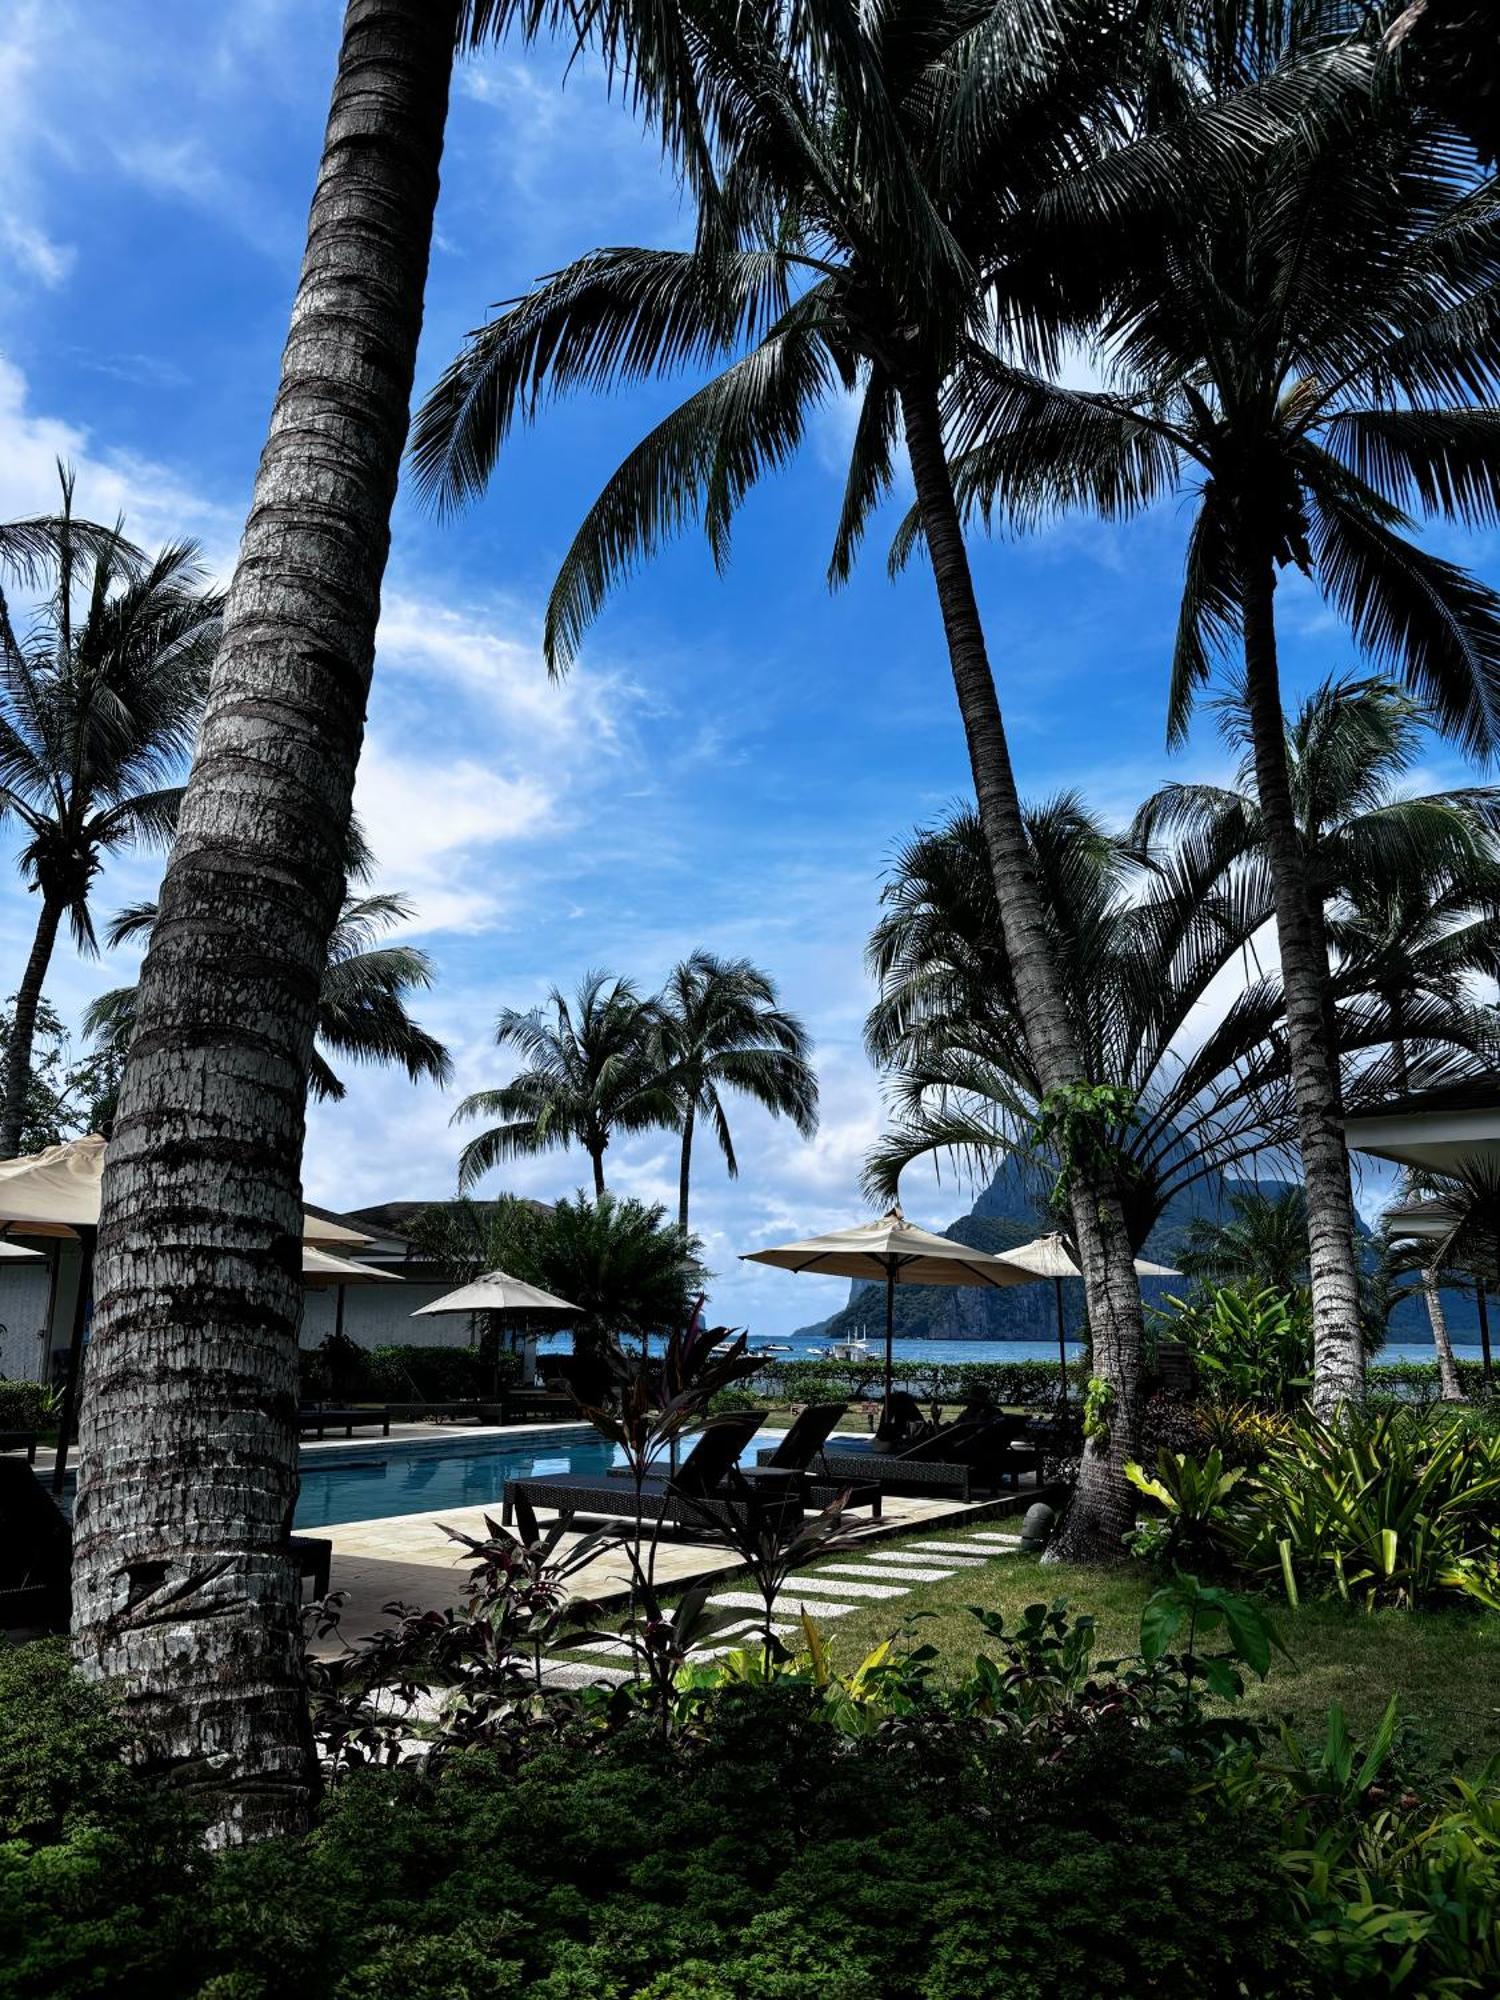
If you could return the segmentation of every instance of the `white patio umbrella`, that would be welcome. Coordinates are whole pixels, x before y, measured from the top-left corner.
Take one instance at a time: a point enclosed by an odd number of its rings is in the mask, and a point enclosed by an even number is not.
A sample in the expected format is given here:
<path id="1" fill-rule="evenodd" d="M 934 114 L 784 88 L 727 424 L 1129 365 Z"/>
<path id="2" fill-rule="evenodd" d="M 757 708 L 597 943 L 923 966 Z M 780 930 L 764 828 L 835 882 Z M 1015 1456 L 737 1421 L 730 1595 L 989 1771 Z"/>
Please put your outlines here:
<path id="1" fill-rule="evenodd" d="M 792 1271 L 884 1281 L 886 1293 L 884 1404 L 888 1411 L 892 1389 L 894 1294 L 897 1284 L 1001 1288 L 1030 1281 L 1036 1275 L 1000 1258 L 909 1224 L 897 1205 L 879 1220 L 821 1236 L 743 1254 L 741 1258 Z"/>
<path id="2" fill-rule="evenodd" d="M 71 1335 L 58 1447 L 54 1459 L 53 1490 L 61 1493 L 70 1449 L 84 1330 L 92 1286 L 92 1266 L 99 1219 L 106 1141 L 93 1133 L 34 1154 L 0 1161 L 0 1236 L 13 1230 L 31 1236 L 78 1239 L 81 1247 L 81 1267 Z M 372 1241 L 369 1237 L 303 1211 L 303 1242 L 353 1247 Z"/>
<path id="3" fill-rule="evenodd" d="M 1065 1278 L 1081 1278 L 1081 1271 L 1061 1235 L 1055 1232 L 999 1254 L 1003 1260 L 1040 1278 L 1051 1278 L 1054 1283 L 1057 1333 L 1063 1402 L 1067 1400 L 1067 1365 L 1062 1285 Z M 1138 1276 L 1178 1277 L 1182 1274 L 1174 1269 L 1138 1257 L 1133 1264 Z"/>
<path id="4" fill-rule="evenodd" d="M 582 1309 L 497 1268 L 416 1310 L 412 1317 L 481 1313 L 520 1322 L 524 1334 L 527 1321 L 537 1317 L 555 1322 L 578 1317 Z M 525 1369 L 523 1339 L 523 1380 L 531 1380 Z"/>

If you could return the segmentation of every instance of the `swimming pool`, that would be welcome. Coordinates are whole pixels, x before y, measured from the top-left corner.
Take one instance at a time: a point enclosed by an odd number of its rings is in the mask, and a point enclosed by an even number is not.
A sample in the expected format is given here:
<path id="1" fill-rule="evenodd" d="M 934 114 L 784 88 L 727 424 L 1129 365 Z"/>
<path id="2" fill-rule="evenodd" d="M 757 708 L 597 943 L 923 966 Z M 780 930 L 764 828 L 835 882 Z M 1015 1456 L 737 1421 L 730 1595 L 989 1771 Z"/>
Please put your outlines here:
<path id="1" fill-rule="evenodd" d="M 300 1530 L 464 1507 L 491 1507 L 498 1513 L 506 1480 L 571 1472 L 605 1475 L 611 1465 L 624 1463 L 624 1454 L 583 1426 L 562 1433 L 511 1440 L 491 1436 L 379 1441 L 368 1446 L 303 1447 L 300 1463 L 300 1493 L 293 1526 Z M 750 1441 L 752 1451 L 777 1442 L 776 1434 L 759 1433 Z"/>

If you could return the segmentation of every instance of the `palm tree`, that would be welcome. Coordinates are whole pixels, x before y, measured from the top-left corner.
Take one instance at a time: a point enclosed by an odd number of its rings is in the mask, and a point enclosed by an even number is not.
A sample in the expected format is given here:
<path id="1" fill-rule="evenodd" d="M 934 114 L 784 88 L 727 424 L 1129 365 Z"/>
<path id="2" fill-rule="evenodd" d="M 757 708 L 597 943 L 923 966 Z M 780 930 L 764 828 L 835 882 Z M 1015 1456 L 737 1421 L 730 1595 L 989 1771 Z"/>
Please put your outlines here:
<path id="1" fill-rule="evenodd" d="M 929 553 L 1018 1000 L 1045 1098 L 1074 1098 L 1089 1077 L 1049 942 L 944 447 L 944 399 L 971 348 L 989 349 L 1002 323 L 1027 355 L 1052 359 L 1060 332 L 1059 271 L 1012 289 L 1006 276 L 1011 219 L 1084 162 L 1087 169 L 1058 199 L 1104 216 L 1176 167 L 1177 141 L 1143 144 L 1121 169 L 1099 151 L 1130 124 L 1116 93 L 1138 18 L 1056 0 L 978 12 L 961 0 L 899 0 L 878 10 L 806 10 L 829 25 L 812 63 L 782 34 L 805 10 L 750 12 L 698 2 L 681 6 L 715 110 L 722 158 L 712 201 L 700 201 L 699 240 L 692 250 L 601 249 L 564 268 L 474 334 L 421 409 L 413 438 L 418 482 L 444 507 L 473 498 L 489 478 L 510 432 L 556 395 L 714 366 L 722 369 L 642 440 L 592 506 L 566 557 L 546 611 L 545 644 L 552 669 L 565 669 L 611 587 L 672 534 L 701 517 L 717 562 L 726 559 L 733 511 L 757 478 L 792 455 L 816 406 L 857 391 L 860 412 L 830 569 L 834 581 L 847 576 L 871 513 L 890 488 L 903 446 Z M 1087 1455 L 1060 1550 L 1116 1555 L 1133 1506 L 1122 1468 L 1133 1447 L 1143 1317 L 1118 1190 L 1098 1148 L 1074 1172 L 1073 1219 L 1100 1372 L 1116 1394 L 1109 1448 Z"/>
<path id="2" fill-rule="evenodd" d="M 1184 1276 L 1215 1286 L 1239 1285 L 1255 1290 L 1272 1289 L 1290 1301 L 1305 1291 L 1309 1260 L 1309 1240 L 1305 1189 L 1295 1186 L 1269 1191 L 1259 1187 L 1229 1189 L 1225 1215 L 1193 1217 L 1174 1256 Z"/>
<path id="3" fill-rule="evenodd" d="M 426 1080 L 447 1084 L 453 1066 L 447 1048 L 419 1026 L 406 1009 L 407 995 L 433 985 L 432 960 L 418 948 L 379 942 L 391 929 L 412 919 L 415 907 L 405 895 L 382 893 L 365 895 L 347 894 L 331 937 L 316 1016 L 316 1039 L 309 1074 L 309 1089 L 314 1100 L 337 1102 L 346 1095 L 345 1086 L 329 1063 L 328 1055 L 404 1068 L 412 1082 Z M 83 1031 L 106 1051 L 125 1053 L 135 1022 L 136 988 L 123 986 L 96 997 L 84 1012 Z M 111 947 L 151 931 L 159 912 L 155 902 L 142 902 L 117 913 L 105 937 Z"/>
<path id="4" fill-rule="evenodd" d="M 1489 0 L 1412 0 L 1398 12 L 1383 38 L 1385 49 L 1400 60 L 1404 84 L 1466 135 L 1483 165 L 1492 166 L 1500 152 L 1500 44 Z"/>
<path id="5" fill-rule="evenodd" d="M 809 1061 L 810 1041 L 800 1020 L 780 1008 L 773 980 L 745 959 L 727 961 L 701 949 L 675 967 L 659 1000 L 661 1048 L 679 1101 L 682 1132 L 678 1226 L 688 1229 L 691 1156 L 696 1121 L 700 1116 L 710 1123 L 731 1179 L 739 1173 L 723 1098 L 732 1091 L 755 1101 L 774 1116 L 787 1116 L 805 1138 L 817 1131 L 818 1083 Z"/>
<path id="6" fill-rule="evenodd" d="M 314 1777 L 301 1664 L 300 1622 L 285 1533 L 295 1494 L 295 1370 L 301 1285 L 284 1247 L 298 1232 L 304 1101 L 323 973 L 344 890 L 341 854 L 362 731 L 394 498 L 407 423 L 455 47 L 496 39 L 510 24 L 594 43 L 700 187 L 708 159 L 687 30 L 675 9 L 624 0 L 348 0 L 307 241 L 269 430 L 228 600 L 225 631 L 139 993 L 137 1026 L 101 1205 L 99 1273 L 74 1535 L 74 1652 L 84 1671 L 120 1686 L 148 1764 L 179 1772 L 207 1813 L 214 1840 L 235 1841 L 303 1825 Z"/>
<path id="7" fill-rule="evenodd" d="M 1286 1159 L 1293 1129 L 1280 981 L 1248 967 L 1256 937 L 1273 916 L 1267 872 L 1253 852 L 1220 852 L 1209 839 L 1142 843 L 1110 832 L 1072 796 L 1028 811 L 1028 834 L 1078 1038 L 1095 1073 L 1114 1073 L 1128 1085 L 1136 1108 L 1119 1139 L 1122 1200 L 1133 1249 L 1140 1250 L 1170 1200 L 1250 1160 Z M 867 1161 L 866 1184 L 874 1200 L 893 1199 L 904 1170 L 918 1158 L 945 1155 L 973 1168 L 1026 1148 L 1041 1088 L 1021 1026 L 981 830 L 968 810 L 903 842 L 881 897 L 885 908 L 870 943 L 867 962 L 881 989 L 865 1031 L 871 1057 L 889 1075 L 896 1118 Z M 1425 1082 L 1445 1080 L 1487 1058 L 1494 1036 L 1485 1015 L 1448 979 L 1446 943 L 1415 950 L 1403 967 L 1405 1005 L 1381 997 L 1374 981 L 1395 978 L 1394 960 L 1375 971 L 1352 952 L 1334 984 L 1338 1046 L 1369 1065 L 1370 1089 L 1384 1087 L 1398 1043 Z M 1236 974 L 1242 986 L 1205 1029 L 1204 1010 Z"/>
<path id="8" fill-rule="evenodd" d="M 98 948 L 88 898 L 107 856 L 133 846 L 164 846 L 171 838 L 182 794 L 172 779 L 191 747 L 206 688 L 209 658 L 217 635 L 218 600 L 204 591 L 194 543 L 172 543 L 149 562 L 122 537 L 75 519 L 72 474 L 60 466 L 63 508 L 57 517 L 0 531 L 0 546 L 33 582 L 45 576 L 52 588 L 32 627 L 20 634 L 0 596 L 0 816 L 18 819 L 26 837 L 18 866 L 39 903 L 32 948 L 16 993 L 0 1115 L 0 1157 L 20 1151 L 38 1009 L 61 925 L 66 917 L 78 949 L 93 956 Z"/>
<path id="9" fill-rule="evenodd" d="M 1416 691 L 1436 725 L 1482 756 L 1500 740 L 1500 602 L 1491 590 L 1413 540 L 1412 507 L 1479 523 L 1500 518 L 1500 415 L 1483 405 L 1496 386 L 1500 303 L 1491 280 L 1500 227 L 1500 194 L 1468 185 L 1465 153 L 1424 115 L 1384 92 L 1339 117 L 1293 127 L 1238 175 L 1192 175 L 1193 206 L 1091 238 L 1095 314 L 1118 384 L 1112 392 L 1073 392 L 976 364 L 991 386 L 966 392 L 955 481 L 962 506 L 1033 520 L 1050 508 L 1088 503 L 1114 516 L 1135 512 L 1190 481 L 1198 493 L 1171 677 L 1169 737 L 1184 735 L 1195 693 L 1230 640 L 1241 642 L 1256 785 L 1272 879 L 1311 1228 L 1317 1407 L 1325 1415 L 1363 1390 L 1354 1217 L 1326 1010 L 1326 963 L 1287 771 L 1275 617 L 1277 572 L 1293 564 L 1313 577 L 1368 653 Z M 1213 58 L 1181 72 L 1185 89 L 1207 89 L 1233 64 Z M 1294 28 L 1265 57 L 1269 69 L 1297 47 Z"/>
<path id="10" fill-rule="evenodd" d="M 545 1006 L 527 1011 L 503 1009 L 496 1026 L 496 1046 L 515 1046 L 526 1064 L 505 1086 L 468 1095 L 454 1112 L 454 1122 L 482 1115 L 504 1120 L 468 1141 L 459 1160 L 459 1186 L 464 1190 L 501 1161 L 580 1145 L 591 1160 L 596 1198 L 606 1193 L 604 1158 L 614 1133 L 678 1127 L 681 1112 L 660 1044 L 661 1014 L 656 1002 L 642 999 L 631 981 L 594 970 L 583 976 L 573 1003 L 554 987 Z"/>
<path id="11" fill-rule="evenodd" d="M 1419 1204 L 1422 1212 L 1421 1235 L 1395 1233 L 1407 1263 L 1417 1262 L 1436 1280 L 1440 1273 L 1451 1278 L 1466 1277 L 1473 1285 L 1478 1309 L 1482 1364 L 1486 1389 L 1494 1376 L 1488 1293 L 1500 1280 L 1500 1172 L 1475 1159 L 1459 1176 L 1408 1170 L 1402 1177 L 1397 1198 L 1400 1206 Z"/>

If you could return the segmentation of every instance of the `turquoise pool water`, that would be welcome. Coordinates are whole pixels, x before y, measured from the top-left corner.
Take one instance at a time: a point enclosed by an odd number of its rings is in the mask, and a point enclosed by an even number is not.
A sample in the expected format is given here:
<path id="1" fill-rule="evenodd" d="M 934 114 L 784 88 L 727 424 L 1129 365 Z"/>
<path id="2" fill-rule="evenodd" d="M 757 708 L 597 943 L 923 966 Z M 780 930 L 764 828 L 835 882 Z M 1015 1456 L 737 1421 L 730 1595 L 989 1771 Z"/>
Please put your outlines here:
<path id="1" fill-rule="evenodd" d="M 498 1515 L 506 1480 L 574 1472 L 606 1476 L 609 1466 L 623 1462 L 623 1454 L 591 1432 L 581 1429 L 563 1435 L 513 1440 L 459 1436 L 417 1441 L 383 1440 L 324 1448 L 304 1447 L 300 1461 L 301 1488 L 293 1526 L 302 1529 L 465 1507 L 492 1507 Z M 750 1442 L 753 1451 L 776 1441 L 777 1434 L 760 1433 Z"/>

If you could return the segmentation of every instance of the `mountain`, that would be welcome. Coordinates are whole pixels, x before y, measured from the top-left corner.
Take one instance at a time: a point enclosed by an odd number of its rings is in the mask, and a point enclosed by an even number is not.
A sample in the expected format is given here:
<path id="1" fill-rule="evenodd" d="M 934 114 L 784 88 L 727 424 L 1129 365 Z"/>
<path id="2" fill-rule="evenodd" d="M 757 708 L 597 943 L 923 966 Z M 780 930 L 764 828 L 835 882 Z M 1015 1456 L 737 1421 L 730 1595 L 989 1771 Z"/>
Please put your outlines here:
<path id="1" fill-rule="evenodd" d="M 1056 1334 L 1055 1286 L 1048 1280 L 1002 1289 L 910 1286 L 896 1288 L 895 1332 L 900 1337 L 1004 1341 L 1050 1341 Z M 1033 1166 L 1009 1157 L 967 1211 L 940 1232 L 956 1241 L 992 1252 L 1007 1251 L 1048 1231 L 1042 1187 Z M 1195 1218 L 1219 1215 L 1229 1193 L 1252 1186 L 1271 1196 L 1285 1191 L 1289 1184 L 1280 1180 L 1243 1181 L 1212 1174 L 1195 1181 L 1171 1199 L 1142 1250 L 1147 1260 L 1171 1266 L 1188 1225 Z M 884 1334 L 884 1287 L 856 1279 L 845 1307 L 825 1320 L 797 1329 L 798 1334 L 841 1340 L 863 1329 L 873 1341 Z M 1425 1307 L 1419 1296 L 1402 1300 L 1390 1317 L 1391 1340 L 1427 1340 L 1430 1333 Z M 1448 1288 L 1443 1296 L 1454 1341 L 1478 1340 L 1473 1299 Z M 1063 1282 L 1063 1322 L 1070 1338 L 1079 1333 L 1085 1313 L 1081 1280 Z M 1187 1288 L 1185 1279 L 1142 1279 L 1142 1293 L 1148 1308 Z M 1373 1234 L 1361 1220 L 1357 1226 L 1363 1239 Z"/>

